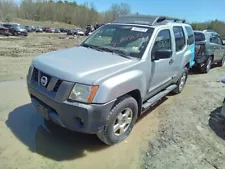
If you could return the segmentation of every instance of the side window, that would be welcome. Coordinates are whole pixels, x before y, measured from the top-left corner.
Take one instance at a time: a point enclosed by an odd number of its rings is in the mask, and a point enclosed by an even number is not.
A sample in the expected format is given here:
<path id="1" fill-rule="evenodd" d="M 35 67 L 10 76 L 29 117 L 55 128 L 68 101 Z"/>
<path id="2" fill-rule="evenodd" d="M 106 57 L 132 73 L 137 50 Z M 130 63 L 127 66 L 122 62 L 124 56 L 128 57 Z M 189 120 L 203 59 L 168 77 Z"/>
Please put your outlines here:
<path id="1" fill-rule="evenodd" d="M 210 38 L 210 42 L 213 43 L 218 43 L 218 40 L 216 36 L 211 36 Z"/>
<path id="2" fill-rule="evenodd" d="M 166 29 L 165 30 L 161 30 L 158 34 L 155 41 L 152 51 L 152 56 L 153 56 L 155 52 L 161 49 L 172 49 L 171 42 L 171 37 L 170 30 Z"/>
<path id="3" fill-rule="evenodd" d="M 183 29 L 181 26 L 175 26 L 174 25 L 173 30 L 175 36 L 176 50 L 177 51 L 179 51 L 183 49 L 186 43 L 185 42 L 185 37 Z"/>
<path id="4" fill-rule="evenodd" d="M 217 35 L 217 40 L 219 45 L 222 45 L 223 43 L 220 37 L 218 36 Z"/>
<path id="5" fill-rule="evenodd" d="M 188 45 L 192 45 L 194 43 L 195 39 L 194 38 L 194 34 L 192 28 L 188 26 L 185 26 L 186 31 L 188 35 L 187 43 Z"/>

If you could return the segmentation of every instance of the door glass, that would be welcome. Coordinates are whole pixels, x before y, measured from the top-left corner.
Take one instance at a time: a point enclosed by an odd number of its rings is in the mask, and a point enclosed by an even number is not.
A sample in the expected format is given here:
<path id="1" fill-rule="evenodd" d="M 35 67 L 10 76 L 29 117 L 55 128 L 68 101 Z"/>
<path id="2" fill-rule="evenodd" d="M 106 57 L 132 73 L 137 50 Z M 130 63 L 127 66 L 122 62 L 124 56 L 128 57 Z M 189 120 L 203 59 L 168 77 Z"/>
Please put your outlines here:
<path id="1" fill-rule="evenodd" d="M 175 35 L 176 50 L 177 52 L 182 50 L 185 46 L 185 37 L 183 29 L 181 26 L 175 26 L 173 27 L 174 37 Z"/>
<path id="2" fill-rule="evenodd" d="M 192 28 L 189 26 L 185 26 L 186 31 L 188 35 L 188 45 L 192 45 L 194 42 L 194 34 Z"/>
<path id="3" fill-rule="evenodd" d="M 151 53 L 152 53 L 152 56 L 154 56 L 155 52 L 159 50 L 160 49 L 172 49 L 171 43 L 171 39 L 170 30 L 166 29 L 165 30 L 161 30 L 158 34 L 156 39 Z"/>
<path id="4" fill-rule="evenodd" d="M 210 38 L 210 42 L 213 43 L 218 43 L 218 40 L 216 36 L 213 36 Z"/>
<path id="5" fill-rule="evenodd" d="M 218 44 L 221 45 L 223 44 L 221 38 L 219 37 L 217 37 Z"/>

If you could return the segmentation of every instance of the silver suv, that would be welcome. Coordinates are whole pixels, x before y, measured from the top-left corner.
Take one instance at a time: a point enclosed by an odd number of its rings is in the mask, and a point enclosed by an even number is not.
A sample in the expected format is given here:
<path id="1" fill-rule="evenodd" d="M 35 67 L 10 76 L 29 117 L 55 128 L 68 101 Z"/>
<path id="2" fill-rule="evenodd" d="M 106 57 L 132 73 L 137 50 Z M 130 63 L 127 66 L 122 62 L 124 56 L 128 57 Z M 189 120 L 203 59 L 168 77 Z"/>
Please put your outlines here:
<path id="1" fill-rule="evenodd" d="M 200 71 L 204 73 L 208 73 L 212 65 L 216 63 L 218 66 L 222 67 L 224 63 L 225 59 L 225 46 L 222 40 L 222 39 L 218 33 L 212 30 L 204 30 L 202 31 L 194 30 L 195 40 L 195 67 L 199 68 Z"/>
<path id="2" fill-rule="evenodd" d="M 193 52 L 194 37 L 192 27 L 183 20 L 161 16 L 127 16 L 119 18 L 112 23 L 106 24 L 98 29 L 78 46 L 69 49 L 65 49 L 48 53 L 34 58 L 27 77 L 28 90 L 33 104 L 42 115 L 46 121 L 52 121 L 57 124 L 70 130 L 97 135 L 103 142 L 109 145 L 115 144 L 125 139 L 131 131 L 136 121 L 139 116 L 163 97 L 172 92 L 177 94 L 181 92 L 184 87 L 192 60 Z"/>

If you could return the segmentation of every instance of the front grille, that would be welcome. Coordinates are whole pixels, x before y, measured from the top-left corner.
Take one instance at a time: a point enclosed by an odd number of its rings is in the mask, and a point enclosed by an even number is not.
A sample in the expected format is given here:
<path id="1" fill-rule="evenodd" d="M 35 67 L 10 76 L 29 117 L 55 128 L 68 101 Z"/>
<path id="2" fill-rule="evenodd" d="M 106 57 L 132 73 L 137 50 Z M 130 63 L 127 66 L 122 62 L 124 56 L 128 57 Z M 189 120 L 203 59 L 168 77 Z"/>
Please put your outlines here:
<path id="1" fill-rule="evenodd" d="M 57 92 L 60 86 L 63 81 L 62 80 L 58 80 L 53 90 L 53 91 Z"/>
<path id="2" fill-rule="evenodd" d="M 36 82 L 38 82 L 38 69 L 34 68 L 33 71 L 32 80 Z"/>
<path id="3" fill-rule="evenodd" d="M 53 77 L 41 71 L 36 68 L 33 69 L 32 78 L 31 77 L 32 81 L 45 88 L 48 88 L 49 84 L 50 84 Z M 59 79 L 55 79 L 57 80 L 56 83 L 54 81 L 55 85 L 55 87 L 54 85 L 51 91 L 57 92 L 63 81 Z M 44 78 L 42 77 L 47 77 L 47 82 L 48 83 L 44 84 L 43 79 L 40 78 Z"/>
<path id="4" fill-rule="evenodd" d="M 45 73 L 40 71 L 40 82 L 43 87 L 47 88 L 49 83 L 50 83 L 51 79 L 51 76 Z M 48 81 L 47 79 L 47 84 L 46 85 L 42 85 L 42 81 L 41 78 L 43 77 L 47 77 Z"/>

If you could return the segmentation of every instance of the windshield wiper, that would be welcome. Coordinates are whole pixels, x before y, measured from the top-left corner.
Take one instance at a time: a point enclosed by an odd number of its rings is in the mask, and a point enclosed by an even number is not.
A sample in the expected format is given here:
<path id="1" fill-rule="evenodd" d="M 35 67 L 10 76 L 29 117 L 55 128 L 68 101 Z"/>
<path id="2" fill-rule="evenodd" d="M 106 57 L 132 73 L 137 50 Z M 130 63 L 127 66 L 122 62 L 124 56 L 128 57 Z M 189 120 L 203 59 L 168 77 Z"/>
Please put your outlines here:
<path id="1" fill-rule="evenodd" d="M 104 51 L 113 53 L 121 56 L 129 59 L 132 59 L 132 57 L 128 55 L 127 54 L 127 53 L 121 50 L 117 49 L 112 49 L 104 47 L 99 47 L 99 49 L 104 50 Z"/>
<path id="2" fill-rule="evenodd" d="M 128 55 L 127 54 L 127 53 L 118 49 L 112 49 L 104 47 L 97 46 L 88 44 L 82 44 L 81 46 L 88 48 L 89 48 L 103 52 L 104 51 L 119 55 L 125 58 L 132 59 L 132 57 Z"/>
<path id="3" fill-rule="evenodd" d="M 100 51 L 104 51 L 102 49 L 97 46 L 93 45 L 85 44 L 80 45 L 83 47 L 89 48 Z"/>

